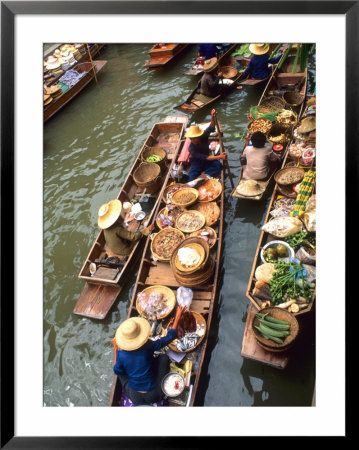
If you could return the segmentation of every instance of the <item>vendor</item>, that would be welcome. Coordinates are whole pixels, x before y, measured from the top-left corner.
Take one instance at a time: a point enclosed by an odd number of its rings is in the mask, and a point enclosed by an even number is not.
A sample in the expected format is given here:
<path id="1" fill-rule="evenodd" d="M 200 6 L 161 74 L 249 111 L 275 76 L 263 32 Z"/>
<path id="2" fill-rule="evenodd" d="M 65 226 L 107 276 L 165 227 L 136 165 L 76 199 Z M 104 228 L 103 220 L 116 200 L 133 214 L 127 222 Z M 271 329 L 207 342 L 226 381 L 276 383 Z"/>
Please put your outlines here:
<path id="1" fill-rule="evenodd" d="M 268 52 L 270 47 L 269 44 L 250 44 L 249 49 L 252 54 L 250 61 L 245 71 L 241 75 L 239 79 L 243 79 L 249 77 L 256 79 L 265 79 L 270 75 L 272 71 L 268 64 L 275 64 L 281 59 L 282 53 L 274 58 L 269 58 Z"/>
<path id="2" fill-rule="evenodd" d="M 212 58 L 204 62 L 203 71 L 205 72 L 202 77 L 200 83 L 200 94 L 204 95 L 208 97 L 215 97 L 221 93 L 223 86 L 219 82 L 222 76 L 222 72 L 218 72 L 218 62 L 217 58 Z"/>
<path id="3" fill-rule="evenodd" d="M 177 337 L 176 329 L 180 315 L 177 314 L 172 328 L 169 329 L 166 336 L 154 341 L 150 340 L 151 331 L 151 327 L 149 323 L 145 318 L 139 317 L 135 317 L 128 319 L 121 324 L 118 328 L 115 335 L 115 343 L 118 349 L 116 353 L 116 362 L 113 368 L 115 374 L 118 375 L 123 391 L 135 405 L 152 404 L 160 401 L 163 396 L 161 385 L 162 378 L 169 372 L 169 359 L 166 354 L 162 354 L 155 358 L 153 354 L 169 344 Z"/>
<path id="4" fill-rule="evenodd" d="M 205 60 L 210 59 L 217 56 L 217 49 L 216 44 L 200 44 L 198 50 L 198 56 L 206 58 L 205 59 Z"/>
<path id="5" fill-rule="evenodd" d="M 210 134 L 215 131 L 215 124 L 216 110 L 212 108 L 211 115 L 211 121 L 209 126 L 203 131 L 198 125 L 192 124 L 185 136 L 186 137 L 190 138 L 191 142 L 188 149 L 190 156 L 189 160 L 190 162 L 190 169 L 188 175 L 190 182 L 200 176 L 203 172 L 208 175 L 214 177 L 218 176 L 223 167 L 219 160 L 224 160 L 228 157 L 225 152 L 219 155 L 210 155 L 209 143 L 208 138 Z"/>
<path id="6" fill-rule="evenodd" d="M 266 136 L 260 131 L 254 133 L 251 137 L 252 146 L 246 146 L 240 158 L 240 159 L 243 170 L 243 178 L 247 180 L 265 180 L 272 171 L 280 165 L 281 158 L 273 152 L 272 145 L 266 142 Z"/>
<path id="7" fill-rule="evenodd" d="M 98 225 L 104 232 L 105 241 L 110 250 L 115 254 L 121 256 L 126 256 L 130 254 L 136 242 L 144 236 L 148 236 L 150 232 L 154 229 L 154 225 L 150 225 L 142 230 L 133 233 L 127 230 L 123 227 L 122 206 L 121 201 L 115 199 L 101 206 L 98 212 Z"/>

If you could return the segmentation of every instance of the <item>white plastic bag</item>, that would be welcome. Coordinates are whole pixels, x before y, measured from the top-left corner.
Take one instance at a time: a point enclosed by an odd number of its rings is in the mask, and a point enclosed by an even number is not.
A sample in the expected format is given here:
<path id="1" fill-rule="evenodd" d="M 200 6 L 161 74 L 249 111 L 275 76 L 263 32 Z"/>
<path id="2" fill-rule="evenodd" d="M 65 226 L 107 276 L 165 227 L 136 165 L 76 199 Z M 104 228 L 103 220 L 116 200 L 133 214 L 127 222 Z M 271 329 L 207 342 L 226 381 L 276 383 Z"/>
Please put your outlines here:
<path id="1" fill-rule="evenodd" d="M 187 287 L 180 286 L 177 290 L 176 299 L 177 297 L 177 303 L 181 306 L 186 306 L 189 311 L 190 307 L 192 301 L 193 295 L 193 291 L 189 288 L 185 288 Z"/>

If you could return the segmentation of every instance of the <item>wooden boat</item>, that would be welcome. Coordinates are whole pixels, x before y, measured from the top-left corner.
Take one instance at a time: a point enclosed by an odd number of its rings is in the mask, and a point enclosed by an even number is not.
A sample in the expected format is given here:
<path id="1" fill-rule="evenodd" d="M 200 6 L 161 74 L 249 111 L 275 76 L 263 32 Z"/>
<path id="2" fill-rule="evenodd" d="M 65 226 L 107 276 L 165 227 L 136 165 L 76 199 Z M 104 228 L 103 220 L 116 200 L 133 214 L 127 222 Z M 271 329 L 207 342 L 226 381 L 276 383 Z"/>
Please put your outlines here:
<path id="1" fill-rule="evenodd" d="M 169 400 L 169 406 L 194 406 L 201 377 L 201 371 L 204 361 L 216 297 L 222 246 L 223 224 L 224 196 L 224 177 L 222 172 L 220 180 L 222 187 L 222 191 L 218 199 L 213 201 L 218 203 L 220 214 L 217 222 L 211 226 L 216 231 L 217 237 L 217 241 L 210 251 L 210 255 L 214 263 L 213 276 L 203 285 L 199 285 L 191 288 L 193 291 L 193 299 L 189 310 L 201 314 L 205 320 L 206 326 L 206 333 L 201 344 L 190 353 L 196 361 L 193 365 L 185 390 L 180 396 Z M 127 318 L 138 316 L 139 314 L 136 308 L 136 302 L 137 294 L 147 287 L 160 284 L 168 287 L 174 291 L 183 284 L 176 279 L 169 263 L 168 262 L 154 261 L 151 258 L 151 240 L 149 236 L 146 243 L 132 296 Z M 109 403 L 110 406 L 122 406 L 121 401 L 121 385 L 117 376 L 115 375 L 113 381 Z M 165 202 L 157 205 L 157 209 L 155 215 L 165 206 Z M 179 364 L 184 364 L 188 359 L 186 355 L 183 360 Z M 175 313 L 173 312 L 169 317 Z"/>
<path id="2" fill-rule="evenodd" d="M 237 44 L 231 44 L 223 53 L 219 53 L 217 57 L 220 64 L 222 60 L 228 56 L 232 55 L 231 54 L 234 50 L 236 48 Z M 193 67 L 188 71 L 184 73 L 187 75 L 196 75 L 203 74 L 203 66 L 202 68 L 198 68 L 198 66 L 195 61 L 195 63 L 191 66 Z"/>
<path id="3" fill-rule="evenodd" d="M 103 68 L 107 61 L 103 60 L 95 60 L 93 65 L 89 62 L 81 63 L 76 65 L 73 69 L 80 73 L 86 73 L 76 84 L 67 91 L 56 98 L 50 103 L 44 107 L 44 122 L 48 121 L 51 117 L 61 109 L 69 102 L 90 83 L 95 76 L 93 68 L 94 66 L 97 73 Z"/>
<path id="4" fill-rule="evenodd" d="M 289 55 L 286 60 L 281 69 L 276 68 L 272 74 L 260 98 L 258 105 L 262 105 L 263 101 L 273 95 L 274 96 L 282 98 L 285 93 L 288 92 L 288 86 L 294 93 L 294 87 L 297 87 L 299 96 L 305 98 L 307 86 L 307 78 L 308 74 L 307 69 L 302 73 L 297 73 L 293 74 L 288 72 L 292 66 L 292 59 L 294 56 Z M 277 170 L 273 170 L 266 181 L 258 181 L 263 190 L 261 194 L 252 197 L 244 196 L 237 192 L 238 185 L 243 181 L 243 171 L 241 167 L 238 183 L 232 193 L 233 197 L 256 201 L 261 200 L 266 192 L 268 187 L 272 181 Z M 298 114 L 300 118 L 303 110 L 304 100 L 301 104 L 290 107 L 284 103 L 285 108 L 291 109 Z M 247 134 L 244 146 L 242 152 L 248 144 L 251 135 Z M 290 142 L 288 141 L 282 152 L 283 157 L 285 157 L 288 146 Z M 281 91 L 278 91 L 277 87 L 281 87 Z M 250 122 L 247 127 L 247 130 L 249 128 Z"/>
<path id="5" fill-rule="evenodd" d="M 98 235 L 79 273 L 79 278 L 85 281 L 85 286 L 79 298 L 73 311 L 74 314 L 96 319 L 104 319 L 120 293 L 125 283 L 127 275 L 132 271 L 137 255 L 144 241 L 137 241 L 130 255 L 126 258 L 123 266 L 117 269 L 103 269 L 91 277 L 90 264 L 97 259 L 102 259 L 105 254 L 112 256 L 106 245 L 102 229 Z M 159 146 L 166 150 L 167 154 L 166 165 L 160 176 L 159 186 L 165 185 L 169 177 L 172 166 L 183 142 L 182 138 L 186 122 L 167 122 L 165 123 L 156 123 L 149 134 L 124 183 L 117 197 L 122 202 L 127 202 L 133 200 L 139 201 L 143 209 L 147 214 L 147 220 L 150 220 L 156 208 L 161 196 L 161 187 L 157 192 L 146 195 L 144 189 L 137 186 L 133 176 L 135 171 L 142 163 L 141 155 L 148 147 Z M 134 232 L 139 227 L 135 224 Z"/>
<path id="6" fill-rule="evenodd" d="M 150 70 L 160 69 L 166 65 L 176 57 L 180 53 L 186 48 L 187 48 L 189 44 L 171 44 L 168 43 L 164 44 L 157 44 L 152 47 L 149 53 L 150 59 L 145 63 L 145 67 Z"/>

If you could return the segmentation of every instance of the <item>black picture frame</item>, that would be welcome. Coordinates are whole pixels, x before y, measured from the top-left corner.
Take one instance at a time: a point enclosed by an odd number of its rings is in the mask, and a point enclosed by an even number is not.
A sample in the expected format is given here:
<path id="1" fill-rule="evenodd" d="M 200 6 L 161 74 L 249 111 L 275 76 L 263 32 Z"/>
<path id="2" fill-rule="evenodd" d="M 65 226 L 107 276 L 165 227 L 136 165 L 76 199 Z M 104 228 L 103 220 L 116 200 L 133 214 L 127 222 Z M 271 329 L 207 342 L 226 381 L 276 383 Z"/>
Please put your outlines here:
<path id="1" fill-rule="evenodd" d="M 14 113 L 14 59 L 15 16 L 21 14 L 180 14 L 184 11 L 188 14 L 216 14 L 308 14 L 312 15 L 333 14 L 345 15 L 346 31 L 346 125 L 345 130 L 346 156 L 346 176 L 345 187 L 348 192 L 349 180 L 354 189 L 351 189 L 350 204 L 357 205 L 358 154 L 356 150 L 356 132 L 358 121 L 359 90 L 357 86 L 359 75 L 358 71 L 359 37 L 359 1 L 198 1 L 7 1 L 1 2 L 1 217 L 7 220 L 1 220 L 1 439 L 0 447 L 8 449 L 73 449 L 77 448 L 100 449 L 129 448 L 194 448 L 218 444 L 217 438 L 192 437 L 188 440 L 183 437 L 86 437 L 23 437 L 14 435 L 15 410 L 14 403 L 14 349 L 13 338 L 15 329 L 14 320 L 14 302 L 15 298 L 14 281 L 14 217 L 11 213 L 14 209 Z M 355 221 L 346 221 L 346 234 L 355 236 Z M 346 211 L 349 210 L 349 197 L 346 195 Z M 348 264 L 348 250 L 344 261 Z M 349 245 L 347 239 L 346 251 Z"/>

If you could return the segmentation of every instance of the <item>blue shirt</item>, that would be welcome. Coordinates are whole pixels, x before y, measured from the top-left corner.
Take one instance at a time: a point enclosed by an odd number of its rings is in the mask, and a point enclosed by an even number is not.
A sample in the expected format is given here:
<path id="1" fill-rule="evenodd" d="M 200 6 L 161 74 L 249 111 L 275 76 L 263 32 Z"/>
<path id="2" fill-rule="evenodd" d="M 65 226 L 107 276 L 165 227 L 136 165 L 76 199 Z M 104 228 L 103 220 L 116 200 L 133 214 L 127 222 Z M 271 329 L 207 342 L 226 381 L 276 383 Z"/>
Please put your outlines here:
<path id="1" fill-rule="evenodd" d="M 268 64 L 276 64 L 280 59 L 282 55 L 279 55 L 278 57 L 270 59 L 268 53 L 263 55 L 252 55 L 249 63 L 245 71 L 241 74 L 241 80 L 251 74 L 253 79 L 263 79 L 267 77 L 271 74 L 271 70 L 268 66 Z"/>
<path id="2" fill-rule="evenodd" d="M 159 350 L 167 345 L 175 339 L 177 335 L 175 329 L 169 329 L 166 336 L 155 341 L 149 340 L 140 348 L 132 351 L 121 350 L 117 350 L 116 363 L 113 368 L 115 374 L 119 375 L 124 374 L 129 377 L 129 384 L 131 388 L 137 391 L 149 391 L 155 388 L 153 368 L 153 353 Z"/>
<path id="3" fill-rule="evenodd" d="M 191 167 L 204 170 L 207 162 L 207 157 L 209 156 L 210 152 L 208 140 L 210 133 L 214 132 L 215 128 L 210 125 L 206 128 L 204 132 L 200 137 L 201 141 L 198 145 L 191 142 L 188 149 L 190 156 L 189 160 L 191 165 Z"/>
<path id="4" fill-rule="evenodd" d="M 200 54 L 200 55 L 205 57 L 205 59 L 210 59 L 214 57 L 216 57 L 217 50 L 216 48 L 216 44 L 200 44 L 199 47 L 198 51 Z"/>

